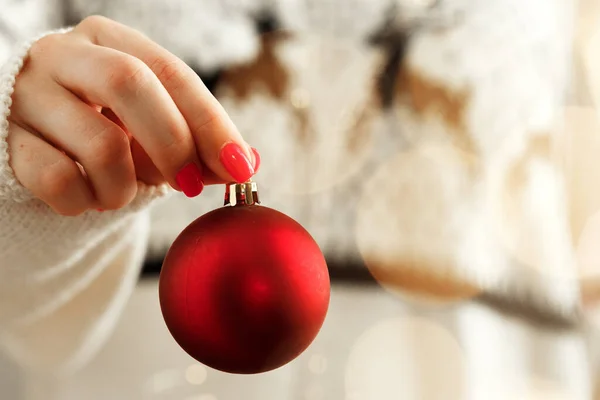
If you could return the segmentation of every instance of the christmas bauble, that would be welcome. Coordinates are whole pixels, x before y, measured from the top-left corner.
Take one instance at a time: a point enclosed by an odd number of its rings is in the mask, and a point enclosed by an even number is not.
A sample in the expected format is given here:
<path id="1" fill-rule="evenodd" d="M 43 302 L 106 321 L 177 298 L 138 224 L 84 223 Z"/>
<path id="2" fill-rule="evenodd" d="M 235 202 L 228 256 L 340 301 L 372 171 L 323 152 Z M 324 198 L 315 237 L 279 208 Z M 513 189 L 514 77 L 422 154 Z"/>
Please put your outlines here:
<path id="1" fill-rule="evenodd" d="M 293 360 L 311 344 L 322 326 L 328 309 L 330 294 L 330 282 L 325 260 L 317 244 L 303 227 L 285 214 L 258 204 L 258 194 L 255 183 L 229 185 L 226 194 L 226 206 L 203 215 L 187 227 L 172 244 L 165 259 L 160 276 L 159 289 L 160 304 L 165 322 L 173 337 L 188 354 L 205 365 L 228 373 L 249 374 L 260 373 L 275 369 Z"/>

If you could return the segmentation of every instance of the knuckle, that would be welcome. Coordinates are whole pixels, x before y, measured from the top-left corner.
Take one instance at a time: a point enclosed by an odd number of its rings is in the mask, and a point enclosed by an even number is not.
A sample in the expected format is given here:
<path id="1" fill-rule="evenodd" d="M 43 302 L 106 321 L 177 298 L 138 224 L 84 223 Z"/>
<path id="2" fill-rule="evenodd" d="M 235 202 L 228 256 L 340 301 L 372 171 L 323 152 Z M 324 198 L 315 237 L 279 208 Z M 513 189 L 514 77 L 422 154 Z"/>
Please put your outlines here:
<path id="1" fill-rule="evenodd" d="M 99 15 L 92 15 L 85 18 L 80 22 L 78 26 L 84 28 L 93 30 L 93 31 L 101 28 L 107 25 L 110 21 L 109 19 L 103 16 Z"/>
<path id="2" fill-rule="evenodd" d="M 165 86 L 169 86 L 173 91 L 183 86 L 185 81 L 185 75 L 186 65 L 181 61 L 177 59 L 166 60 L 165 58 L 160 57 L 149 63 L 149 67 L 163 84 Z"/>
<path id="3" fill-rule="evenodd" d="M 193 127 L 194 133 L 198 134 L 202 134 L 205 132 L 210 131 L 217 127 L 223 123 L 223 117 L 221 113 L 216 110 L 204 110 L 194 119 Z"/>
<path id="4" fill-rule="evenodd" d="M 170 131 L 171 132 L 170 139 L 161 149 L 161 153 L 166 157 L 169 162 L 178 162 L 182 158 L 187 158 L 194 150 L 194 145 L 192 137 L 178 126 L 174 125 Z"/>
<path id="5" fill-rule="evenodd" d="M 137 183 L 134 176 L 132 179 L 128 179 L 119 186 L 119 190 L 108 194 L 102 197 L 101 202 L 103 209 L 108 210 L 117 210 L 127 206 L 131 203 L 135 197 L 137 193 Z"/>
<path id="6" fill-rule="evenodd" d="M 116 128 L 105 128 L 91 137 L 88 144 L 88 150 L 93 161 L 94 166 L 98 168 L 105 168 L 121 162 L 127 156 L 130 151 L 129 139 L 120 129 Z"/>
<path id="7" fill-rule="evenodd" d="M 107 87 L 119 96 L 126 96 L 137 93 L 151 82 L 153 76 L 152 72 L 142 61 L 130 56 L 124 55 L 111 62 L 108 68 Z"/>
<path id="8" fill-rule="evenodd" d="M 64 39 L 64 34 L 56 33 L 48 35 L 41 38 L 34 43 L 32 45 L 29 51 L 29 56 L 30 60 L 33 60 L 45 57 L 54 49 L 61 44 Z"/>
<path id="9" fill-rule="evenodd" d="M 70 192 L 74 185 L 78 184 L 81 175 L 77 165 L 62 161 L 46 166 L 41 172 L 40 180 L 42 191 L 44 194 L 44 198 L 48 199 L 48 201 L 54 201 L 64 199 Z"/>

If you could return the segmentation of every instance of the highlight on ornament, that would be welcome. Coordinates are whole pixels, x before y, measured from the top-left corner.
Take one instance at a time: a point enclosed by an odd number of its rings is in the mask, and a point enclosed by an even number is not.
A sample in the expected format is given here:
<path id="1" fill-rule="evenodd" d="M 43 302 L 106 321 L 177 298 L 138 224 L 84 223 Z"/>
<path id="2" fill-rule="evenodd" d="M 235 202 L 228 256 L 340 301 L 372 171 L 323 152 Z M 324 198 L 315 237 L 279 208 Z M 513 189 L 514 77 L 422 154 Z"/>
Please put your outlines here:
<path id="1" fill-rule="evenodd" d="M 176 342 L 192 357 L 204 365 L 225 372 L 240 374 L 256 374 L 276 369 L 292 361 L 306 350 L 320 331 L 327 313 L 330 297 L 330 279 L 325 259 L 317 243 L 300 224 L 285 214 L 260 204 L 258 189 L 256 182 L 233 183 L 226 186 L 224 206 L 201 216 L 184 229 L 171 246 L 164 261 L 159 282 L 159 300 L 165 323 Z"/>

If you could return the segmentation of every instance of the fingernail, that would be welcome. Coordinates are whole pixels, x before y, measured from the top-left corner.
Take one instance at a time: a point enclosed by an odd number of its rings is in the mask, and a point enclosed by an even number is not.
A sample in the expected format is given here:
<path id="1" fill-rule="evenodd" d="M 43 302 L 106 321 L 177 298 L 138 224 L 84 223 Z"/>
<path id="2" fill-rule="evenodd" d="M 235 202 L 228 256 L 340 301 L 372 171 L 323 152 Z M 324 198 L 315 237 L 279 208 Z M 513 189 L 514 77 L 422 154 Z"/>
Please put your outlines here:
<path id="1" fill-rule="evenodd" d="M 220 153 L 220 161 L 230 175 L 238 182 L 245 182 L 251 178 L 255 171 L 251 162 L 245 154 L 240 146 L 235 143 L 231 142 L 223 146 Z"/>
<path id="2" fill-rule="evenodd" d="M 191 198 L 197 196 L 203 191 L 204 185 L 201 172 L 198 166 L 194 163 L 190 163 L 180 170 L 176 177 L 176 181 L 179 186 L 183 192 L 186 196 Z"/>
<path id="3" fill-rule="evenodd" d="M 257 149 L 252 147 L 251 149 L 254 155 L 255 160 L 254 161 L 254 170 L 255 174 L 259 170 L 261 163 L 261 158 L 259 153 Z"/>

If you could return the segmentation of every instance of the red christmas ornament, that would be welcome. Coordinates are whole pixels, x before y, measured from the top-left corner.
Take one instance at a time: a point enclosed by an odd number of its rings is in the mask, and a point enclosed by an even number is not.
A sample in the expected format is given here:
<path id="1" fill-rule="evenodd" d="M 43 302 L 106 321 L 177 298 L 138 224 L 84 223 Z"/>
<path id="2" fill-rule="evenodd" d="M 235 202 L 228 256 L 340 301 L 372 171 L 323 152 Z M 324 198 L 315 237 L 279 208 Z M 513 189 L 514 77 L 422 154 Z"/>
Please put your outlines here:
<path id="1" fill-rule="evenodd" d="M 316 242 L 302 226 L 287 216 L 275 210 L 259 205 L 256 183 L 227 185 L 225 207 L 217 209 L 198 218 L 183 231 L 169 249 L 162 268 L 159 284 L 160 305 L 166 325 L 176 341 L 189 355 L 207 366 L 229 373 L 250 374 L 266 372 L 284 365 L 296 358 L 312 343 L 323 323 L 328 309 L 330 294 L 330 282 L 325 260 Z"/>

